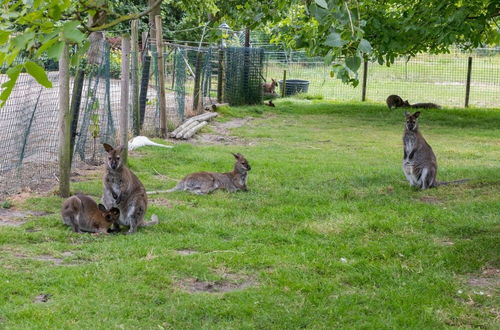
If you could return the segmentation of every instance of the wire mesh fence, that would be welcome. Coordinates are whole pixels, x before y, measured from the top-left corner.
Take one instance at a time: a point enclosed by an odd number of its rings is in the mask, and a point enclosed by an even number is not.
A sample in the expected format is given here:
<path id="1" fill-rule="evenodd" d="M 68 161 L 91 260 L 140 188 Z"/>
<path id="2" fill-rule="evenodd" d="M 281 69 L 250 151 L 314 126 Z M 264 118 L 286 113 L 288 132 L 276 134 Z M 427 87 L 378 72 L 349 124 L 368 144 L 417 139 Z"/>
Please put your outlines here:
<path id="1" fill-rule="evenodd" d="M 370 62 L 368 63 L 366 96 L 368 100 L 376 102 L 384 102 L 388 95 L 397 94 L 413 103 L 422 102 L 433 102 L 444 106 L 459 107 L 464 107 L 466 85 L 468 56 L 473 57 L 470 96 L 470 105 L 478 107 L 500 107 L 500 50 L 490 49 L 478 49 L 474 53 L 468 54 L 456 51 L 449 54 L 432 55 L 428 54 L 422 54 L 412 58 L 399 58 L 389 67 Z M 362 90 L 360 85 L 356 88 L 343 84 L 340 80 L 330 77 L 330 66 L 325 65 L 322 58 L 309 58 L 302 52 L 282 52 L 270 51 L 265 53 L 266 58 L 264 72 L 267 81 L 273 79 L 282 79 L 285 69 L 287 73 L 287 79 L 301 79 L 309 81 L 309 94 L 327 99 L 343 100 L 348 101 L 361 99 Z"/>

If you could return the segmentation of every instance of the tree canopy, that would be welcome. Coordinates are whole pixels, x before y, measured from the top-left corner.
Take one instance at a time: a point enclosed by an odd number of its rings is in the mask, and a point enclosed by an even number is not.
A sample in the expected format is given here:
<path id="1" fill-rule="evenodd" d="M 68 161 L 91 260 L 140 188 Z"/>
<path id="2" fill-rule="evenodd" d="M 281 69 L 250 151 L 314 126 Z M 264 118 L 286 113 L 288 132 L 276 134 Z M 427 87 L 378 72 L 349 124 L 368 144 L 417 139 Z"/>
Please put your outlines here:
<path id="1" fill-rule="evenodd" d="M 149 0 L 149 6 L 142 0 L 89 0 L 85 1 L 55 0 L 46 1 L 38 0 L 0 0 L 0 66 L 8 68 L 6 73 L 10 79 L 2 85 L 1 101 L 6 101 L 20 73 L 24 70 L 46 87 L 52 86 L 43 69 L 35 60 L 43 56 L 58 59 L 64 42 L 77 45 L 78 50 L 72 59 L 77 60 L 88 48 L 87 35 L 94 31 L 109 29 L 131 19 L 145 17 L 159 3 L 165 19 L 165 28 L 167 35 L 171 29 L 187 29 L 205 26 L 213 28 L 226 21 L 234 28 L 268 29 L 273 36 L 273 41 L 283 43 L 294 49 L 306 49 L 311 55 L 324 56 L 326 64 L 332 64 L 332 75 L 354 85 L 358 83 L 357 74 L 363 60 L 374 59 L 381 64 L 392 64 L 397 56 L 413 56 L 421 52 L 442 53 L 454 46 L 467 50 L 486 44 L 498 45 L 500 41 L 500 2 L 496 0 L 275 0 L 217 0 L 195 1 Z M 200 30 L 186 32 L 185 37 L 199 37 Z M 24 63 L 16 64 L 15 59 L 22 53 L 27 59 Z M 215 39 L 219 37 L 214 28 L 207 38 Z"/>

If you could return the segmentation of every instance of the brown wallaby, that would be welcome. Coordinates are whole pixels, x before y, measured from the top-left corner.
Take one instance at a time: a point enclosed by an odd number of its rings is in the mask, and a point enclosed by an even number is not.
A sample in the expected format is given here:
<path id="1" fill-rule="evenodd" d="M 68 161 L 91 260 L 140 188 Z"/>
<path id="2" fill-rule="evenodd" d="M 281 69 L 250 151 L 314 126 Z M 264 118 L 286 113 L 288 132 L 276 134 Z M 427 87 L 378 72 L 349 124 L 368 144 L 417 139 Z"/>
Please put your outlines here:
<path id="1" fill-rule="evenodd" d="M 439 109 L 442 107 L 434 103 L 416 103 L 411 105 L 412 108 L 418 108 L 429 109 L 434 108 Z"/>
<path id="2" fill-rule="evenodd" d="M 182 191 L 187 190 L 196 194 L 207 194 L 217 189 L 224 189 L 233 192 L 240 190 L 247 191 L 247 172 L 252 169 L 250 165 L 243 155 L 239 153 L 236 154 L 232 153 L 236 160 L 233 171 L 225 173 L 205 172 L 200 172 L 189 174 L 184 178 L 173 188 L 166 192 Z"/>
<path id="3" fill-rule="evenodd" d="M 158 218 L 148 222 L 144 222 L 144 218 L 147 208 L 147 198 L 144 186 L 134 173 L 123 164 L 122 152 L 124 148 L 120 146 L 115 149 L 111 146 L 107 144 L 103 144 L 104 148 L 108 154 L 108 158 L 106 162 L 106 171 L 103 182 L 104 186 L 103 203 L 107 208 L 116 207 L 120 210 L 120 216 L 117 222 L 114 223 L 114 231 L 119 231 L 119 225 L 129 226 L 129 234 L 136 232 L 139 226 L 146 226 L 153 225 L 158 223 Z"/>
<path id="4" fill-rule="evenodd" d="M 400 96 L 396 95 L 389 95 L 391 96 L 387 97 L 386 102 L 389 109 L 401 107 L 410 107 L 408 100 L 404 101 L 403 100 Z"/>
<path id="5" fill-rule="evenodd" d="M 442 185 L 457 184 L 469 181 L 469 179 L 464 179 L 446 182 L 438 182 L 436 178 L 437 174 L 437 161 L 434 153 L 431 147 L 426 141 L 418 129 L 418 118 L 421 112 L 416 112 L 412 114 L 405 112 L 406 122 L 403 138 L 404 149 L 403 168 L 404 173 L 410 184 L 412 186 L 422 189 L 430 188 Z"/>
<path id="6" fill-rule="evenodd" d="M 269 83 L 264 83 L 263 86 L 263 92 L 266 93 L 274 94 L 275 93 L 275 89 L 278 84 L 276 80 L 272 78 L 270 79 L 273 80 Z"/>
<path id="7" fill-rule="evenodd" d="M 412 114 L 405 112 L 406 122 L 403 138 L 404 149 L 403 168 L 404 173 L 411 186 L 425 189 L 433 187 L 437 185 L 436 179 L 437 171 L 437 163 L 435 155 L 432 149 L 420 132 L 418 128 L 418 118 L 421 112 L 416 112 Z"/>
<path id="8" fill-rule="evenodd" d="M 66 224 L 72 227 L 73 231 L 78 233 L 85 232 L 89 232 L 106 234 L 108 230 L 118 219 L 120 215 L 119 209 L 114 207 L 107 209 L 104 205 L 100 204 L 98 205 L 91 197 L 81 194 L 77 194 L 64 201 L 61 212 L 63 221 Z"/>

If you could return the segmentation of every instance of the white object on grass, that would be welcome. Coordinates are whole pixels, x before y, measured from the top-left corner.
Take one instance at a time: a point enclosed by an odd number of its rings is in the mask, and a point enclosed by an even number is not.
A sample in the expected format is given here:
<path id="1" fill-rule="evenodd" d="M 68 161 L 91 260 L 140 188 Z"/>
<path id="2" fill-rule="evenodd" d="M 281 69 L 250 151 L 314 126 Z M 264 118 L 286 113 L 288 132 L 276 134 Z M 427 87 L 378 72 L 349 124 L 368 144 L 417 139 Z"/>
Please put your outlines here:
<path id="1" fill-rule="evenodd" d="M 155 146 L 167 148 L 174 148 L 171 146 L 164 145 L 162 144 L 156 143 L 144 136 L 137 136 L 130 140 L 128 144 L 128 149 L 129 151 L 145 146 Z"/>

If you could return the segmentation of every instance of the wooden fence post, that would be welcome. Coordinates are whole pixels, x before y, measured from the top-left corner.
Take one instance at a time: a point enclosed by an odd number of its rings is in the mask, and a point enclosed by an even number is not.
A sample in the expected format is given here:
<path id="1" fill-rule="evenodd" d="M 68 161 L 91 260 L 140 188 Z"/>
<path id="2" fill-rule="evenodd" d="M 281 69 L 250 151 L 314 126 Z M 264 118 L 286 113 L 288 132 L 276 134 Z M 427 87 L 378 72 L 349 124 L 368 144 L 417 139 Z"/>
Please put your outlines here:
<path id="1" fill-rule="evenodd" d="M 165 76 L 163 56 L 163 45 L 162 28 L 162 24 L 161 15 L 157 15 L 155 18 L 156 28 L 156 32 L 157 58 L 158 76 L 159 86 L 159 100 L 160 122 L 160 134 L 162 138 L 167 137 L 167 131 L 166 108 L 165 85 Z"/>
<path id="2" fill-rule="evenodd" d="M 138 20 L 132 20 L 131 23 L 131 88 L 132 86 L 131 97 L 132 114 L 133 122 L 133 135 L 137 137 L 140 133 L 140 125 L 139 90 L 139 55 L 138 40 Z"/>
<path id="3" fill-rule="evenodd" d="M 218 73 L 217 82 L 217 102 L 222 104 L 223 100 L 222 94 L 223 88 L 223 66 L 224 52 L 222 48 L 219 48 L 218 55 L 218 70 L 217 75 Z"/>
<path id="4" fill-rule="evenodd" d="M 467 77 L 466 85 L 465 104 L 466 109 L 469 105 L 470 88 L 471 80 L 472 62 L 472 58 L 470 55 L 468 58 Z"/>
<path id="5" fill-rule="evenodd" d="M 68 44 L 64 43 L 59 63 L 59 144 L 59 193 L 61 197 L 69 197 L 70 193 L 71 148 L 71 116 L 69 100 L 69 48 Z"/>
<path id="6" fill-rule="evenodd" d="M 284 70 L 283 75 L 282 92 L 282 97 L 283 99 L 286 95 L 286 84 L 287 70 Z"/>
<path id="7" fill-rule="evenodd" d="M 362 101 L 366 101 L 366 94 L 367 80 L 368 62 L 367 60 L 364 61 L 363 72 L 362 90 Z"/>
<path id="8" fill-rule="evenodd" d="M 199 108 L 201 107 L 200 103 L 201 97 L 201 84 L 202 66 L 203 54 L 200 49 L 196 55 L 195 74 L 194 84 L 193 99 L 193 111 L 196 115 L 200 113 Z"/>
<path id="9" fill-rule="evenodd" d="M 121 75 L 121 89 L 120 108 L 121 108 L 119 120 L 119 131 L 120 143 L 124 148 L 122 156 L 124 164 L 128 163 L 127 162 L 128 152 L 128 118 L 129 96 L 129 78 L 130 56 L 130 51 L 131 47 L 129 35 L 122 35 L 122 52 Z"/>

